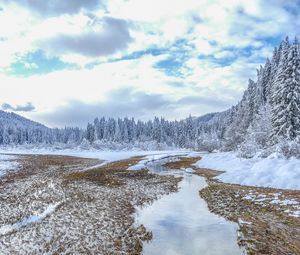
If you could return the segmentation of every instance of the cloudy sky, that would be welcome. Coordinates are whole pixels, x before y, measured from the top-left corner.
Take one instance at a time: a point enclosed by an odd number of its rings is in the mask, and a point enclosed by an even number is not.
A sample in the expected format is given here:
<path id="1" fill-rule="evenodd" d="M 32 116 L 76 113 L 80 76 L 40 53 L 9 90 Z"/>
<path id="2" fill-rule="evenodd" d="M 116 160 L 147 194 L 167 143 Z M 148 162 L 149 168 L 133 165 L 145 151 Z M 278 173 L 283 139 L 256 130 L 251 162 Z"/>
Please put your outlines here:
<path id="1" fill-rule="evenodd" d="M 133 117 L 145 120 L 157 115 L 172 119 L 184 118 L 190 114 L 195 115 L 224 110 L 238 102 L 247 84 L 248 77 L 255 79 L 256 70 L 272 53 L 273 49 L 286 35 L 293 37 L 300 32 L 300 5 L 298 0 L 222 0 L 218 1 L 208 0 L 45 0 L 0 0 L 0 105 L 3 110 L 12 111 L 51 126 L 79 125 L 83 126 L 96 116 Z"/>

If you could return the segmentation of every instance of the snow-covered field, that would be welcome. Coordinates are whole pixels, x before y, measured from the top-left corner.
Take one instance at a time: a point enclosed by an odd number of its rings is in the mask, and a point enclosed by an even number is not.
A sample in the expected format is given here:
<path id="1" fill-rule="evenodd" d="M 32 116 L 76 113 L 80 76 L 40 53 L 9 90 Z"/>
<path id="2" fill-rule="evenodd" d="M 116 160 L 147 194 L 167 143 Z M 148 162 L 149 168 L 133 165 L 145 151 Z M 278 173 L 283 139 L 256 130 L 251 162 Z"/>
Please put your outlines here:
<path id="1" fill-rule="evenodd" d="M 231 152 L 205 153 L 201 153 L 184 150 L 158 151 L 144 151 L 140 150 L 122 151 L 108 151 L 86 150 L 59 150 L 41 149 L 29 151 L 15 148 L 11 150 L 0 150 L 0 153 L 25 154 L 56 155 L 61 155 L 100 159 L 109 162 L 125 159 L 137 156 L 145 156 L 145 158 L 137 165 L 131 167 L 130 170 L 138 170 L 143 169 L 148 162 L 166 157 L 178 155 L 187 155 L 192 157 L 201 155 L 202 159 L 196 164 L 199 167 L 208 168 L 216 170 L 226 171 L 216 178 L 224 182 L 245 185 L 300 190 L 300 160 L 294 158 L 288 159 L 281 157 L 276 154 L 272 154 L 267 158 L 263 158 L 255 157 L 250 159 L 240 158 Z M 8 171 L 17 168 L 17 163 L 13 161 L 16 156 L 4 155 L 0 155 L 0 176 L 4 174 Z"/>
<path id="2" fill-rule="evenodd" d="M 121 184 L 116 186 L 94 181 L 89 181 L 83 178 L 78 180 L 68 179 L 67 176 L 77 176 L 79 169 L 98 163 L 94 159 L 84 159 L 60 156 L 41 156 L 20 156 L 20 171 L 14 173 L 1 180 L 0 219 L 0 254 L 125 254 L 137 254 L 133 252 L 140 247 L 140 240 L 144 238 L 147 233 L 142 226 L 133 227 L 134 215 L 134 207 L 140 206 L 174 190 L 178 181 L 172 177 L 149 175 L 140 175 L 136 178 L 132 175 L 128 176 L 111 175 L 112 180 L 118 178 Z M 111 168 L 116 170 L 118 163 Z"/>
<path id="3" fill-rule="evenodd" d="M 25 154 L 56 155 L 61 155 L 100 159 L 109 162 L 125 159 L 137 156 L 146 156 L 138 165 L 130 167 L 130 170 L 142 170 L 148 162 L 171 156 L 180 155 L 197 156 L 201 155 L 202 159 L 195 164 L 199 167 L 217 170 L 226 172 L 217 177 L 220 181 L 244 185 L 290 189 L 295 189 L 300 190 L 300 160 L 294 158 L 288 159 L 281 157 L 276 154 L 273 154 L 266 158 L 255 157 L 250 159 L 240 158 L 231 152 L 205 153 L 201 153 L 184 150 L 158 151 L 144 151 L 140 150 L 120 151 L 75 150 L 51 150 L 49 149 L 25 150 L 15 148 L 11 150 L 0 150 L 0 153 Z M 0 155 L 0 176 L 4 174 L 8 171 L 17 168 L 17 163 L 13 161 L 16 156 L 4 155 Z"/>
<path id="4" fill-rule="evenodd" d="M 162 157 L 170 156 L 175 155 L 183 155 L 191 152 L 186 150 L 155 151 L 133 150 L 116 151 L 86 150 L 73 150 L 69 149 L 63 150 L 38 149 L 36 150 L 32 149 L 28 150 L 13 148 L 11 149 L 0 149 L 0 153 L 22 154 L 51 155 L 56 155 L 73 156 L 87 158 L 94 158 L 110 162 L 118 160 L 121 160 L 137 156 L 146 156 L 153 159 L 158 159 Z"/>
<path id="5" fill-rule="evenodd" d="M 18 163 L 14 161 L 16 158 L 15 156 L 7 155 L 0 155 L 0 176 L 4 175 L 5 174 L 9 171 L 14 170 L 18 167 Z"/>
<path id="6" fill-rule="evenodd" d="M 232 153 L 228 152 L 203 154 L 202 159 L 195 164 L 199 167 L 212 169 L 226 172 L 216 177 L 220 180 L 224 182 L 244 185 L 288 189 L 293 189 L 300 190 L 300 160 L 294 158 L 286 159 L 275 154 L 273 154 L 266 158 L 260 158 L 256 157 L 251 159 L 239 158 Z"/>

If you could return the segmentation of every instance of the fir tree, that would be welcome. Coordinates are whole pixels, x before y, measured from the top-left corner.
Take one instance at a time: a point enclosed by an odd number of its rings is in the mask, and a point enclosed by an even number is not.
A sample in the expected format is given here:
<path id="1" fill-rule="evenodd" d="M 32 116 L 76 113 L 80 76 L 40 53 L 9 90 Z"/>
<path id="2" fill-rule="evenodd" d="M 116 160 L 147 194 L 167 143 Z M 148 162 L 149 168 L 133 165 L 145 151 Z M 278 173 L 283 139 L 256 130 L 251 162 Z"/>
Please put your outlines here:
<path id="1" fill-rule="evenodd" d="M 289 48 L 287 44 L 285 44 L 283 49 L 276 80 L 274 86 L 273 105 L 272 116 L 273 130 L 272 134 L 274 139 L 281 138 L 292 140 L 296 138 L 300 131 L 300 64 L 299 45 L 296 38 L 293 43 Z"/>

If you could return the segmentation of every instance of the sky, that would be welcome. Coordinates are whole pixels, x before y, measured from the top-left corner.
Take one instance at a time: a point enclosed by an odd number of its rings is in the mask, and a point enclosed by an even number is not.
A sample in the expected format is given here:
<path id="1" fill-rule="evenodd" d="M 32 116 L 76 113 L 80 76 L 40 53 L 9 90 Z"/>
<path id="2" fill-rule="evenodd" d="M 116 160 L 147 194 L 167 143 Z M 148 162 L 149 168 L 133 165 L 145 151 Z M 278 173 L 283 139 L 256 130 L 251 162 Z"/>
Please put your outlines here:
<path id="1" fill-rule="evenodd" d="M 206 113 L 226 110 L 240 100 L 250 78 L 255 80 L 257 68 L 272 56 L 273 50 L 286 35 L 292 38 L 300 34 L 300 2 L 294 0 L 146 0 L 0 0 L 0 109 L 17 113 L 52 127 L 77 126 L 83 127 L 97 116 L 116 117 L 133 117 L 143 120 L 151 119 L 155 116 L 163 116 L 167 119 L 181 119 L 190 115 L 199 116 Z"/>

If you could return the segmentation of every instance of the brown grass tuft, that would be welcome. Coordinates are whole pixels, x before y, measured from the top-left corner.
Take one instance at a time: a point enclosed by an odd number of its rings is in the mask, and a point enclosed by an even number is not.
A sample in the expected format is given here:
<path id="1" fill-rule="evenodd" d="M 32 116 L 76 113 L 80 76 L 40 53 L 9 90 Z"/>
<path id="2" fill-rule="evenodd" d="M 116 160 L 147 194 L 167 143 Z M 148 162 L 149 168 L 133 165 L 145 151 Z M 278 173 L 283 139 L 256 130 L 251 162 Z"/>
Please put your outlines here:
<path id="1" fill-rule="evenodd" d="M 71 173 L 64 176 L 65 181 L 78 181 L 83 180 L 88 181 L 95 182 L 101 185 L 106 185 L 112 187 L 116 187 L 120 186 L 124 184 L 120 177 L 144 178 L 149 175 L 147 170 L 141 171 L 127 171 L 128 167 L 137 164 L 143 157 L 135 157 L 130 159 L 122 160 L 110 163 L 101 167 L 85 171 Z"/>

